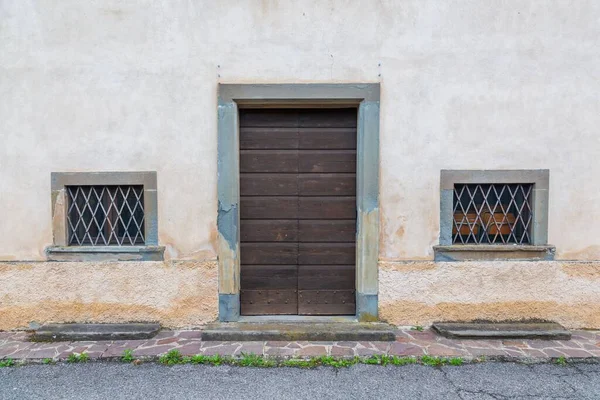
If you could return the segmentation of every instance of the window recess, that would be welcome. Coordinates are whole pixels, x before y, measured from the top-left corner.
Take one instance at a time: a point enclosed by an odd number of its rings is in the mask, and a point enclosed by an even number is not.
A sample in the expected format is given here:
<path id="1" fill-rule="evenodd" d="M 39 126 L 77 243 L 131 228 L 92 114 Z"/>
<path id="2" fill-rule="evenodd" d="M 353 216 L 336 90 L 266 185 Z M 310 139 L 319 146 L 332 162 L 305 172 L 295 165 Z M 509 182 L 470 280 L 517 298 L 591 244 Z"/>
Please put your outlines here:
<path id="1" fill-rule="evenodd" d="M 531 230 L 533 218 L 533 211 L 531 201 L 534 184 L 454 184 L 452 244 L 531 244 Z"/>
<path id="2" fill-rule="evenodd" d="M 51 174 L 52 194 L 52 211 L 53 245 L 45 249 L 48 259 L 54 261 L 108 261 L 163 260 L 164 247 L 158 245 L 157 207 L 157 183 L 156 172 L 57 172 Z"/>
<path id="3" fill-rule="evenodd" d="M 502 260 L 553 260 L 555 248 L 547 243 L 548 221 L 549 170 L 442 170 L 440 188 L 440 236 L 439 245 L 434 246 L 434 258 L 438 261 Z"/>
<path id="4" fill-rule="evenodd" d="M 68 222 L 68 237 L 70 246 L 132 246 L 145 244 L 144 229 L 144 195 L 143 185 L 127 185 L 85 186 L 67 186 L 68 208 L 67 218 Z"/>

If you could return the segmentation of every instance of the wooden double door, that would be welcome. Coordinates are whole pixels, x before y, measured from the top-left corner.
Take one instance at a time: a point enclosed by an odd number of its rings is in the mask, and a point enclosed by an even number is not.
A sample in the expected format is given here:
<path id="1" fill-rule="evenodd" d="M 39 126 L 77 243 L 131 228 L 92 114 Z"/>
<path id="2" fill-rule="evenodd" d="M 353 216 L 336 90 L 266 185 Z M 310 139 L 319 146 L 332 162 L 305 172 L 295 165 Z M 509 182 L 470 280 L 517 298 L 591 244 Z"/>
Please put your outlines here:
<path id="1" fill-rule="evenodd" d="M 343 109 L 244 109 L 239 112 L 240 150 L 241 290 L 240 297 L 242 315 L 293 314 L 308 315 L 355 315 L 356 172 L 357 109 Z"/>

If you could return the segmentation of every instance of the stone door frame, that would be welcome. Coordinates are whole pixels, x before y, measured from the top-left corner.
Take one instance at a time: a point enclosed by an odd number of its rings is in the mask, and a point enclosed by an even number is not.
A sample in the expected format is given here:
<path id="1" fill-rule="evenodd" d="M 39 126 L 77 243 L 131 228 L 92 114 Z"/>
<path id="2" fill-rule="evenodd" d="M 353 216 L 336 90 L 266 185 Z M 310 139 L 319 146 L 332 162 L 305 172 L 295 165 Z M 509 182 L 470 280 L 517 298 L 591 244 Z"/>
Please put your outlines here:
<path id="1" fill-rule="evenodd" d="M 379 133 L 380 87 L 379 83 L 358 83 L 354 84 L 219 84 L 218 91 L 218 260 L 219 321 L 236 322 L 240 317 L 240 232 L 239 207 L 240 201 L 239 178 L 239 123 L 238 108 L 243 107 L 328 107 L 356 105 L 358 109 L 357 144 L 357 197 L 356 276 L 356 316 L 361 321 L 373 321 L 378 319 L 378 273 L 379 233 Z"/>

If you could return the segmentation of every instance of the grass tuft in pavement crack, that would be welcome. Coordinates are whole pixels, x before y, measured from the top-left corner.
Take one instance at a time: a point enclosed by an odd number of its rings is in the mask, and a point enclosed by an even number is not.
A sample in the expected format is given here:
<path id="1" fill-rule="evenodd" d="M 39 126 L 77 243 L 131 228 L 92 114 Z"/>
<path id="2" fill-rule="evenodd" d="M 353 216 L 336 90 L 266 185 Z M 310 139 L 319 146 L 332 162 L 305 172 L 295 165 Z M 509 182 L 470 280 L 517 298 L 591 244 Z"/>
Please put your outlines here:
<path id="1" fill-rule="evenodd" d="M 273 367 L 277 366 L 276 360 L 269 359 L 258 355 L 252 354 L 248 354 L 242 353 L 242 358 L 236 361 L 236 365 L 246 367 Z"/>
<path id="2" fill-rule="evenodd" d="M 89 361 L 89 356 L 87 353 L 84 352 L 80 353 L 70 353 L 66 361 L 69 363 L 84 363 Z"/>
<path id="3" fill-rule="evenodd" d="M 358 364 L 388 366 L 400 366 L 418 364 L 437 367 L 446 366 L 458 366 L 463 365 L 464 361 L 461 357 L 454 357 L 450 358 L 425 355 L 419 358 L 411 356 L 373 355 L 366 357 L 339 358 L 332 356 L 319 356 L 304 358 L 276 358 L 250 353 L 244 353 L 238 358 L 216 354 L 211 356 L 200 354 L 192 356 L 183 356 L 178 349 L 173 349 L 159 357 L 158 362 L 163 365 L 170 366 L 183 364 L 210 365 L 215 366 L 226 365 L 242 367 L 268 368 L 279 367 L 308 368 L 314 368 L 322 366 L 337 368 L 347 368 Z M 85 353 L 71 353 L 66 360 L 67 363 L 84 363 L 90 360 L 89 355 Z M 120 359 L 123 362 L 139 365 L 142 361 L 134 357 L 132 349 L 125 349 Z M 0 363 L 0 367 L 11 367 L 16 365 L 13 359 L 2 359 Z M 555 360 L 555 364 L 566 365 L 567 361 L 563 356 Z M 42 364 L 51 365 L 56 363 L 52 358 L 43 359 Z"/>
<path id="4" fill-rule="evenodd" d="M 464 360 L 460 357 L 453 357 L 449 359 L 449 365 L 456 366 L 461 366 L 464 362 Z"/>
<path id="5" fill-rule="evenodd" d="M 209 356 L 201 354 L 190 356 L 184 356 L 176 348 L 158 357 L 158 362 L 163 365 L 170 366 L 182 364 L 197 364 L 217 366 L 224 365 L 243 367 L 268 368 L 279 367 L 306 368 L 314 368 L 322 366 L 337 368 L 346 368 L 357 364 L 387 366 L 401 366 L 415 364 L 435 367 L 450 366 L 461 366 L 467 363 L 480 363 L 488 361 L 486 357 L 482 356 L 466 361 L 461 357 L 443 357 L 424 355 L 420 357 L 410 356 L 375 355 L 364 357 L 355 356 L 351 358 L 330 356 L 321 356 L 294 358 L 283 358 L 258 355 L 251 353 L 242 353 L 240 357 L 224 356 L 218 354 Z M 124 349 L 119 361 L 139 365 L 146 361 L 151 361 L 156 358 L 139 359 L 135 358 L 131 349 Z M 90 357 L 87 352 L 69 354 L 65 362 L 70 363 L 84 363 L 90 361 Z M 27 365 L 27 360 L 15 361 L 10 358 L 0 359 L 0 368 Z M 551 360 L 552 363 L 558 366 L 566 366 L 573 361 L 563 356 Z M 44 365 L 55 365 L 58 361 L 51 358 L 46 358 L 40 361 Z"/>
<path id="6" fill-rule="evenodd" d="M 159 362 L 164 365 L 171 365 L 182 364 L 184 360 L 183 356 L 181 354 L 178 350 L 174 349 L 167 352 L 169 353 L 164 354 L 159 357 Z"/>
<path id="7" fill-rule="evenodd" d="M 125 349 L 121 357 L 121 361 L 127 363 L 133 362 L 134 360 L 133 354 L 133 350 L 131 349 Z"/>
<path id="8" fill-rule="evenodd" d="M 420 358 L 421 364 L 430 366 L 439 367 L 447 365 L 454 366 L 458 366 L 462 365 L 464 361 L 462 358 L 458 357 L 447 358 L 445 357 L 438 357 L 425 355 Z"/>
<path id="9" fill-rule="evenodd" d="M 0 360 L 0 368 L 7 367 L 11 367 L 15 365 L 14 360 L 10 358 L 2 360 Z"/>
<path id="10" fill-rule="evenodd" d="M 193 364 L 199 364 L 219 366 L 219 365 L 228 364 L 234 360 L 233 358 L 229 357 L 225 357 L 217 354 L 212 356 L 208 356 L 199 354 L 194 356 L 190 357 L 190 362 Z"/>
<path id="11" fill-rule="evenodd" d="M 567 365 L 567 361 L 565 357 L 566 356 L 561 356 L 557 358 L 556 358 L 554 362 L 557 365 L 561 366 L 565 366 Z"/>
<path id="12" fill-rule="evenodd" d="M 420 359 L 415 357 L 405 357 L 385 355 L 375 355 L 368 357 L 338 358 L 331 356 L 319 356 L 307 358 L 296 358 L 280 359 L 272 358 L 260 355 L 243 353 L 240 358 L 226 357 L 217 354 L 210 356 L 200 354 L 189 357 L 183 357 L 178 350 L 174 349 L 159 357 L 159 363 L 169 366 L 181 364 L 197 364 L 218 366 L 223 365 L 264 368 L 279 367 L 310 368 L 315 368 L 320 366 L 324 366 L 336 368 L 345 368 L 360 364 L 388 366 L 386 365 L 401 366 L 420 363 L 424 365 L 438 366 L 447 365 L 451 365 L 455 366 L 464 364 L 462 358 L 443 358 L 424 356 Z"/>

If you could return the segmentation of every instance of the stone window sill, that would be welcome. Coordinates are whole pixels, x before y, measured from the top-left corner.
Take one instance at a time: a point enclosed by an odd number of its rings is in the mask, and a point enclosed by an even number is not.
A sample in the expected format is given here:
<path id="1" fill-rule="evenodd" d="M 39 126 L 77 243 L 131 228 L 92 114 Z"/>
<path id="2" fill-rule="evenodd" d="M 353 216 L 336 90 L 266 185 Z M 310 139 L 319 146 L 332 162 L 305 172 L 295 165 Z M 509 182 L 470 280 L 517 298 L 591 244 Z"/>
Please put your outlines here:
<path id="1" fill-rule="evenodd" d="M 50 261 L 162 261 L 164 258 L 164 246 L 69 246 L 51 246 L 46 249 L 47 259 Z"/>
<path id="2" fill-rule="evenodd" d="M 509 260 L 546 261 L 554 259 L 555 251 L 555 247 L 551 245 L 452 245 L 450 246 L 438 245 L 434 247 L 434 261 L 492 261 Z"/>

